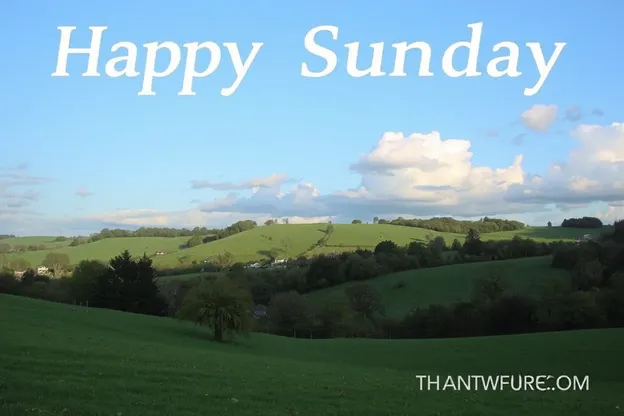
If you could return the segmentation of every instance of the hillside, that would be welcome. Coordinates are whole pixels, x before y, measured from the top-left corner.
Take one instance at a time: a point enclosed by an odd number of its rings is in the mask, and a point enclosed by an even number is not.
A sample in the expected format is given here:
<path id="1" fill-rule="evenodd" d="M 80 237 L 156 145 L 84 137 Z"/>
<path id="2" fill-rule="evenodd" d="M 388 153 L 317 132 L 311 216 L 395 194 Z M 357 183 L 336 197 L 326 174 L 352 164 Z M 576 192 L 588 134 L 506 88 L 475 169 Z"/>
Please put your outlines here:
<path id="1" fill-rule="evenodd" d="M 365 249 L 372 249 L 381 241 L 390 240 L 400 245 L 406 245 L 413 241 L 426 241 L 428 235 L 432 238 L 442 236 L 450 245 L 455 238 L 463 243 L 464 235 L 438 232 L 420 228 L 383 224 L 333 224 L 333 231 L 327 236 L 327 224 L 275 224 L 270 226 L 262 226 L 219 240 L 186 249 L 180 248 L 188 241 L 189 237 L 136 237 L 108 238 L 95 242 L 73 247 L 69 247 L 69 241 L 61 242 L 54 242 L 55 237 L 19 237 L 0 240 L 12 246 L 19 245 L 43 244 L 49 249 L 22 253 L 6 254 L 9 260 L 18 257 L 24 258 L 33 266 L 39 266 L 49 251 L 56 251 L 68 254 L 73 264 L 85 259 L 107 260 L 126 249 L 135 255 L 146 254 L 151 255 L 160 250 L 169 254 L 153 258 L 156 267 L 175 267 L 214 258 L 226 252 L 231 253 L 234 261 L 246 262 L 265 259 L 270 256 L 281 258 L 295 257 L 302 255 L 311 256 L 323 253 L 332 253 Z M 516 235 L 541 241 L 566 240 L 575 240 L 585 234 L 598 232 L 594 230 L 554 227 L 529 227 L 520 231 L 488 233 L 482 235 L 483 240 L 511 239 Z M 321 246 L 316 244 L 323 239 Z"/>
<path id="2" fill-rule="evenodd" d="M 512 231 L 506 231 L 482 234 L 482 240 L 504 240 L 511 239 L 517 235 L 524 238 L 529 238 L 541 242 L 546 242 L 558 240 L 571 241 L 577 240 L 587 234 L 596 236 L 604 232 L 612 230 L 611 226 L 606 226 L 599 229 L 591 229 L 560 227 L 527 227 L 523 229 Z"/>
<path id="3" fill-rule="evenodd" d="M 534 414 L 571 415 L 618 414 L 624 382 L 624 361 L 619 358 L 624 347 L 624 330 L 617 329 L 494 337 L 436 340 L 365 340 L 361 339 L 313 340 L 296 340 L 256 334 L 236 345 L 215 344 L 207 340 L 207 333 L 190 325 L 172 320 L 98 309 L 75 309 L 71 306 L 3 295 L 0 299 L 0 401 L 3 414 L 78 415 L 168 415 L 195 416 L 201 414 L 237 416 L 278 415 L 316 416 L 321 415 L 479 415 L 508 416 Z M 590 377 L 590 391 L 502 391 L 421 391 L 416 375 L 469 375 L 542 374 Z"/>
<path id="4" fill-rule="evenodd" d="M 166 252 L 179 250 L 181 245 L 185 244 L 188 240 L 188 237 L 175 237 L 171 238 L 163 237 L 128 237 L 124 238 L 109 238 L 94 242 L 73 247 L 68 246 L 67 243 L 56 243 L 66 245 L 62 248 L 51 250 L 44 250 L 20 253 L 12 253 L 7 255 L 8 260 L 18 257 L 23 258 L 29 262 L 31 266 L 35 267 L 41 264 L 48 252 L 52 251 L 62 253 L 68 254 L 71 263 L 76 264 L 82 260 L 87 259 L 108 261 L 111 258 L 119 254 L 124 250 L 129 250 L 131 254 L 139 256 L 145 253 L 149 256 L 160 250 Z M 31 237 L 22 237 L 18 239 L 27 239 Z M 50 240 L 55 237 L 49 237 Z"/>
<path id="5" fill-rule="evenodd" d="M 327 298 L 330 293 L 341 291 L 350 286 L 359 283 L 364 283 L 370 285 L 380 293 L 388 315 L 394 317 L 401 318 L 412 309 L 418 306 L 425 307 L 431 304 L 442 304 L 447 305 L 457 301 L 470 300 L 475 280 L 493 273 L 500 273 L 510 285 L 510 289 L 521 293 L 532 294 L 537 294 L 546 286 L 557 280 L 563 281 L 568 275 L 567 271 L 550 267 L 551 256 L 511 260 L 451 265 L 442 267 L 413 270 L 385 275 L 361 282 L 351 282 L 313 292 L 307 295 L 313 302 L 320 302 Z M 397 287 L 398 282 L 403 282 L 405 287 Z"/>
<path id="6" fill-rule="evenodd" d="M 160 257 L 155 260 L 155 265 L 177 265 L 180 258 L 189 263 L 194 260 L 200 262 L 205 259 L 210 259 L 226 251 L 230 252 L 236 261 L 248 261 L 266 259 L 268 254 L 272 254 L 278 258 L 284 258 L 332 252 L 354 251 L 359 248 L 366 249 L 373 249 L 380 241 L 391 240 L 400 245 L 406 245 L 413 241 L 425 241 L 427 235 L 435 237 L 441 234 L 450 245 L 455 237 L 463 240 L 463 236 L 450 233 L 441 233 L 424 229 L 383 224 L 333 224 L 333 231 L 321 247 L 313 247 L 320 239 L 326 236 L 327 224 L 276 224 L 274 225 L 258 227 L 230 237 L 198 246 L 176 253 Z"/>

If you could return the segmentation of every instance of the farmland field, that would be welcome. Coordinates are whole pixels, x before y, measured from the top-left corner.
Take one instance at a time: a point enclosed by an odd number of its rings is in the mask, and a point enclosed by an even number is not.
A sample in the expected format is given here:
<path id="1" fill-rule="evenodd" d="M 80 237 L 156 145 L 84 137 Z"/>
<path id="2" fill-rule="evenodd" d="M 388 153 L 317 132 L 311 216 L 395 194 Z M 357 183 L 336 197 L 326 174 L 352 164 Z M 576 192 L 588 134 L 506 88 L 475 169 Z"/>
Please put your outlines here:
<path id="1" fill-rule="evenodd" d="M 154 266 L 159 267 L 176 267 L 206 260 L 211 260 L 226 252 L 231 253 L 233 260 L 243 262 L 262 260 L 270 257 L 283 258 L 353 251 L 359 248 L 372 249 L 381 241 L 390 240 L 403 247 L 413 241 L 424 242 L 429 237 L 443 236 L 449 246 L 455 238 L 463 243 L 464 235 L 451 233 L 442 233 L 420 228 L 382 224 L 333 224 L 333 232 L 319 245 L 315 244 L 326 236 L 327 224 L 276 224 L 269 226 L 262 226 L 229 237 L 190 248 L 182 248 L 190 237 L 133 237 L 105 239 L 75 247 L 69 247 L 69 241 L 53 243 L 54 237 L 21 237 L 5 239 L 0 242 L 15 245 L 44 244 L 50 249 L 46 250 L 7 254 L 9 260 L 18 257 L 25 258 L 34 268 L 41 263 L 48 252 L 55 251 L 68 254 L 73 264 L 85 259 L 107 260 L 127 249 L 134 255 L 153 254 L 157 251 L 163 251 L 168 254 L 154 257 Z M 483 240 L 511 239 L 516 235 L 541 241 L 574 240 L 586 234 L 597 234 L 599 230 L 552 227 L 528 227 L 522 230 L 481 234 Z"/>
<path id="2" fill-rule="evenodd" d="M 388 315 L 399 318 L 403 316 L 413 308 L 418 306 L 425 307 L 431 304 L 450 304 L 456 301 L 464 301 L 470 298 L 475 280 L 493 273 L 500 273 L 509 284 L 510 290 L 528 294 L 539 294 L 541 290 L 556 281 L 563 283 L 568 275 L 567 271 L 550 267 L 551 256 L 520 259 L 461 264 L 407 271 L 380 276 L 363 282 L 351 282 L 313 292 L 307 295 L 313 302 L 319 302 L 326 298 L 331 293 L 343 290 L 351 285 L 359 283 L 364 283 L 373 287 L 380 293 Z M 403 282 L 406 286 L 400 288 L 396 287 L 399 282 Z"/>
<path id="3" fill-rule="evenodd" d="M 621 413 L 624 384 L 624 361 L 620 359 L 624 344 L 624 330 L 620 329 L 441 340 L 366 340 L 362 339 L 300 340 L 255 334 L 235 345 L 217 344 L 209 341 L 207 331 L 174 320 L 96 309 L 75 309 L 71 306 L 3 295 L 0 301 L 0 414 L 5 415 L 166 415 L 186 416 L 209 415 L 247 416 L 268 415 L 440 415 L 484 415 L 503 416 L 526 415 L 616 415 Z M 494 375 L 507 374 L 590 376 L 589 391 L 488 391 L 422 391 L 416 376 Z"/>
<path id="4" fill-rule="evenodd" d="M 111 258 L 119 254 L 124 250 L 129 250 L 132 255 L 140 256 L 145 253 L 149 256 L 160 250 L 166 252 L 179 250 L 180 245 L 184 244 L 188 241 L 189 237 L 176 237 L 172 238 L 162 237 L 126 237 L 124 238 L 110 238 L 74 247 L 70 247 L 65 244 L 65 247 L 55 250 L 46 250 L 21 253 L 13 253 L 6 255 L 9 259 L 19 257 L 28 261 L 31 265 L 35 267 L 41 264 L 47 254 L 51 251 L 68 254 L 71 263 L 76 264 L 82 260 L 86 259 L 107 261 Z"/>

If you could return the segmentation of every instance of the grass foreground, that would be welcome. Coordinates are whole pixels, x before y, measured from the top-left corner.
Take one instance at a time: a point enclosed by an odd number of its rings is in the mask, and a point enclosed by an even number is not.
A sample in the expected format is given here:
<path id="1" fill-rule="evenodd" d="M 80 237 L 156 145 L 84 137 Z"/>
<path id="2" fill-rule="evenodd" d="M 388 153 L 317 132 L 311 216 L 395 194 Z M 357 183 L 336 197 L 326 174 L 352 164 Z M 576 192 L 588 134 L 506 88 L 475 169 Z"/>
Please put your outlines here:
<path id="1" fill-rule="evenodd" d="M 155 415 L 393 415 L 501 415 L 624 415 L 624 360 L 620 359 L 624 346 L 624 329 L 599 330 L 493 337 L 435 340 L 366 340 L 362 339 L 300 340 L 256 334 L 233 345 L 210 343 L 207 331 L 172 319 L 143 316 L 108 310 L 88 309 L 5 295 L 0 300 L 0 412 L 3 416 L 22 415 L 107 415 L 130 416 Z M 591 377 L 589 391 L 429 391 L 421 389 L 416 375 L 512 375 L 520 374 Z"/>

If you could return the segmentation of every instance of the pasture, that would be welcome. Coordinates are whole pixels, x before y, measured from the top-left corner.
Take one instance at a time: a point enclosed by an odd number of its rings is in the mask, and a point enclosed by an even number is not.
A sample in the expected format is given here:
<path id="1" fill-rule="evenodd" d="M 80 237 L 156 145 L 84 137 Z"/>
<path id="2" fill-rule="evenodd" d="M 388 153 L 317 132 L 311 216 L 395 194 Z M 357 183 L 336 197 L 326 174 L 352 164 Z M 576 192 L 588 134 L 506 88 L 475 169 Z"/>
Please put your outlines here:
<path id="1" fill-rule="evenodd" d="M 460 264 L 412 270 L 385 275 L 361 282 L 352 282 L 312 292 L 307 295 L 313 303 L 322 302 L 331 293 L 343 291 L 348 287 L 360 283 L 368 284 L 380 293 L 388 316 L 400 318 L 416 306 L 425 307 L 431 304 L 440 304 L 447 305 L 457 301 L 467 301 L 472 296 L 474 283 L 477 279 L 496 273 L 504 277 L 511 291 L 524 294 L 535 295 L 556 282 L 564 283 L 568 275 L 568 271 L 550 268 L 551 256 Z"/>
<path id="2" fill-rule="evenodd" d="M 130 314 L 112 310 L 83 309 L 31 299 L 0 295 L 0 415 L 122 415 L 133 416 L 156 415 L 196 416 L 319 415 L 386 415 L 491 416 L 540 415 L 585 416 L 621 414 L 623 406 L 621 393 L 624 389 L 624 361 L 620 359 L 624 344 L 624 330 L 620 329 L 440 340 L 370 340 L 360 339 L 302 340 L 256 334 L 233 345 L 212 343 L 205 330 L 170 319 Z M 442 376 L 477 375 L 514 375 L 518 374 L 590 377 L 589 391 L 498 391 L 422 391 L 416 375 Z"/>
<path id="3" fill-rule="evenodd" d="M 464 234 L 443 233 L 420 228 L 382 224 L 333 224 L 333 232 L 327 237 L 327 224 L 275 224 L 268 226 L 262 226 L 219 240 L 203 244 L 190 248 L 183 248 L 189 237 L 133 237 L 104 239 L 96 242 L 70 247 L 69 240 L 64 242 L 54 242 L 55 237 L 19 237 L 0 240 L 12 246 L 18 245 L 45 244 L 46 250 L 6 254 L 8 261 L 17 257 L 25 258 L 33 267 L 39 266 L 49 251 L 55 251 L 68 254 L 71 262 L 76 264 L 83 259 L 108 260 L 127 248 L 133 255 L 152 255 L 157 251 L 164 251 L 165 255 L 153 257 L 155 266 L 173 268 L 215 259 L 219 255 L 229 252 L 234 262 L 245 262 L 256 261 L 272 258 L 285 258 L 351 251 L 358 249 L 373 249 L 380 241 L 391 240 L 402 247 L 414 241 L 424 242 L 429 238 L 442 236 L 449 245 L 456 239 L 463 243 Z M 522 230 L 481 234 L 483 240 L 511 239 L 516 235 L 545 242 L 557 240 L 573 241 L 585 234 L 597 234 L 599 230 L 553 227 L 528 227 Z"/>
<path id="4" fill-rule="evenodd" d="M 141 256 L 145 253 L 149 256 L 153 255 L 156 251 L 170 252 L 179 250 L 181 245 L 185 244 L 189 238 L 187 237 L 175 237 L 171 238 L 163 237 L 127 237 L 123 238 L 112 238 L 104 239 L 94 242 L 71 247 L 64 243 L 65 247 L 53 250 L 48 250 L 34 251 L 22 253 L 11 253 L 7 255 L 8 259 L 19 257 L 25 259 L 34 267 L 40 265 L 50 251 L 68 254 L 71 264 L 76 264 L 83 260 L 97 260 L 108 261 L 113 257 L 120 254 L 123 250 L 128 250 L 133 256 Z M 21 240 L 29 237 L 20 237 Z"/>

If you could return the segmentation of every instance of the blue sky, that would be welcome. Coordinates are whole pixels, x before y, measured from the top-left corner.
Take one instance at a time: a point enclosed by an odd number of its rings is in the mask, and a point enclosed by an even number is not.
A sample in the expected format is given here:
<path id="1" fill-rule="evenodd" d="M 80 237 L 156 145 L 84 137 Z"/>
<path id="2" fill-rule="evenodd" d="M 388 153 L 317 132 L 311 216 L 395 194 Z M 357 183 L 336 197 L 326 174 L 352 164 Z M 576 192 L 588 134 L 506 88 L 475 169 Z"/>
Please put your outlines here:
<path id="1" fill-rule="evenodd" d="M 446 215 L 462 217 L 496 215 L 538 224 L 579 215 L 599 215 L 608 222 L 624 216 L 624 166 L 624 126 L 624 88 L 617 56 L 624 33 L 620 20 L 624 5 L 614 1 L 493 3 L 489 1 L 387 2 L 185 2 L 182 7 L 173 2 L 53 2 L 8 0 L 1 5 L 3 63 L 0 67 L 3 98 L 0 102 L 0 234 L 72 234 L 92 232 L 104 227 L 165 226 L 220 226 L 245 218 L 292 217 L 294 221 L 349 220 L 357 218 Z M 103 74 L 106 60 L 120 55 L 110 51 L 113 43 L 130 40 L 139 46 L 138 71 L 145 62 L 144 42 L 236 42 L 245 56 L 254 42 L 265 42 L 237 92 L 225 98 L 219 92 L 236 77 L 225 53 L 215 74 L 195 81 L 196 96 L 179 97 L 183 68 L 153 83 L 157 96 L 138 96 L 142 78 L 108 78 Z M 452 43 L 470 39 L 469 23 L 484 22 L 478 68 L 483 71 L 493 56 L 492 45 L 512 40 L 520 45 L 519 78 L 448 78 L 441 70 L 441 55 Z M 391 71 L 395 58 L 390 43 L 424 41 L 431 45 L 433 78 L 418 77 L 419 53 L 407 57 L 407 77 L 350 78 L 345 72 L 346 52 L 343 44 L 359 40 L 361 68 L 371 61 L 370 43 L 385 41 L 384 70 Z M 56 66 L 60 35 L 57 26 L 76 26 L 71 47 L 87 47 L 90 41 L 89 26 L 106 26 L 100 53 L 100 78 L 80 77 L 86 68 L 87 57 L 69 56 L 69 78 L 50 77 Z M 317 41 L 338 53 L 338 68 L 329 76 L 313 80 L 299 75 L 302 61 L 320 71 L 323 62 L 304 49 L 304 34 L 317 25 L 336 25 L 340 30 L 337 42 L 324 35 Z M 540 42 L 549 57 L 556 42 L 568 42 L 540 92 L 528 98 L 522 92 L 539 78 L 526 42 Z M 457 53 L 456 67 L 466 63 L 466 53 Z M 198 68 L 208 63 L 207 53 L 198 59 Z"/>

